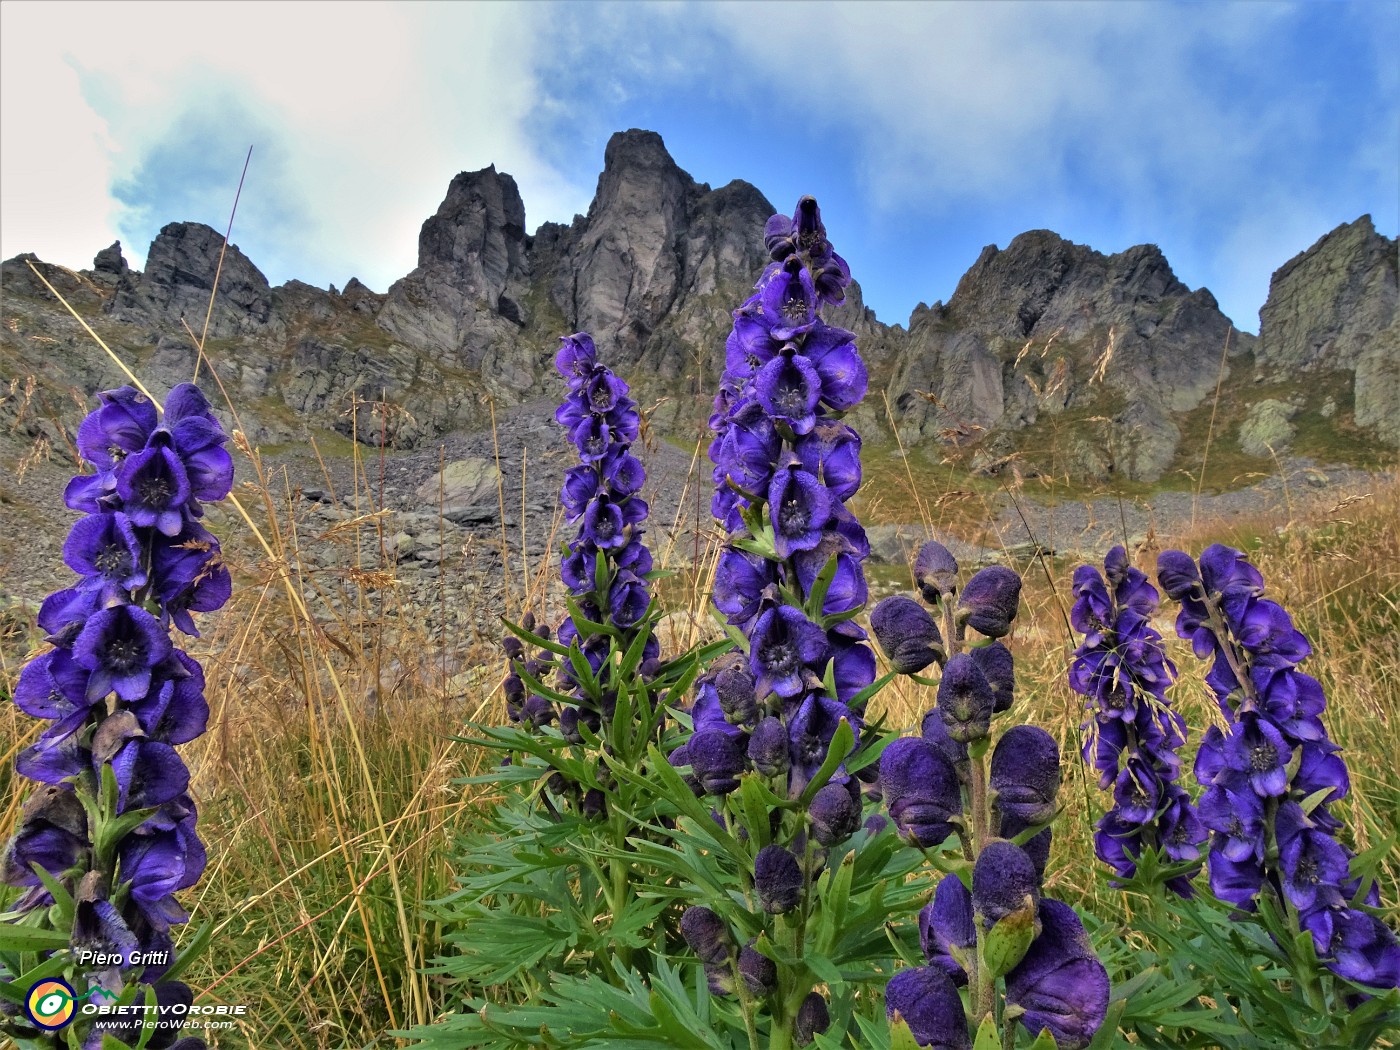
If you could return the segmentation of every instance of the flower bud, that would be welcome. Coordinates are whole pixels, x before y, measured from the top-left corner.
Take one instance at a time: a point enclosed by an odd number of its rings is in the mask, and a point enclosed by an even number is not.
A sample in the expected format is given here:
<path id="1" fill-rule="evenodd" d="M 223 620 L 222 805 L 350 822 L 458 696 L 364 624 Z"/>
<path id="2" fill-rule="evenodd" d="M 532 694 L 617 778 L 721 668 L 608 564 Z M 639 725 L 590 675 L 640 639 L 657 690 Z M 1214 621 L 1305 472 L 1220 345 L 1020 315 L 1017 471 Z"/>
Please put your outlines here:
<path id="1" fill-rule="evenodd" d="M 1060 761 L 1058 745 L 1048 732 L 1033 725 L 1018 725 L 1007 730 L 996 744 L 990 765 L 990 786 L 996 794 L 996 808 L 1004 817 L 1013 816 L 1027 825 L 1046 823 L 1053 819 L 1060 782 Z"/>
<path id="2" fill-rule="evenodd" d="M 923 599 L 932 605 L 937 605 L 945 595 L 952 595 L 957 589 L 958 564 L 953 556 L 944 545 L 934 540 L 929 540 L 919 549 L 914 566 L 915 579 Z"/>
<path id="3" fill-rule="evenodd" d="M 970 759 L 966 743 L 956 741 L 949 735 L 940 710 L 935 706 L 924 715 L 921 725 L 921 736 L 936 747 L 956 769 L 964 768 Z"/>
<path id="4" fill-rule="evenodd" d="M 887 809 L 901 835 L 913 844 L 927 848 L 940 845 L 955 829 L 950 819 L 961 812 L 961 793 L 956 773 L 948 759 L 932 744 L 925 740 L 911 737 L 898 739 L 887 746 L 880 759 L 881 782 Z"/>
<path id="5" fill-rule="evenodd" d="M 975 660 L 968 653 L 959 653 L 950 658 L 944 669 L 937 692 L 937 705 L 949 735 L 953 740 L 965 743 L 988 736 L 995 700 L 991 686 Z"/>
<path id="6" fill-rule="evenodd" d="M 965 984 L 968 979 L 965 964 L 976 950 L 977 941 L 971 893 L 957 875 L 944 875 L 939 883 L 932 901 L 922 909 L 919 915 L 920 944 L 926 961 L 944 972 L 957 985 Z"/>
<path id="7" fill-rule="evenodd" d="M 893 670 L 901 674 L 917 674 L 936 660 L 942 662 L 946 655 L 940 632 L 933 618 L 925 608 L 912 599 L 902 595 L 886 597 L 877 604 L 871 615 L 871 627 Z"/>
<path id="8" fill-rule="evenodd" d="M 788 734 L 780 719 L 774 716 L 768 716 L 759 723 L 750 736 L 747 753 L 756 770 L 763 776 L 779 776 L 787 772 L 790 764 L 790 755 Z"/>
<path id="9" fill-rule="evenodd" d="M 757 951 L 751 942 L 740 951 L 738 963 L 739 974 L 751 996 L 760 998 L 772 993 L 778 987 L 778 975 L 776 963 L 771 959 Z"/>
<path id="10" fill-rule="evenodd" d="M 745 754 L 737 738 L 720 728 L 709 728 L 696 733 L 687 745 L 687 753 L 692 770 L 707 794 L 722 795 L 737 789 L 739 776 L 745 771 Z"/>
<path id="11" fill-rule="evenodd" d="M 998 713 L 1008 710 L 1012 705 L 1014 698 L 1015 683 L 1014 660 L 1011 652 L 1000 640 L 988 645 L 971 649 L 970 654 L 984 673 L 993 692 L 994 699 L 993 712 Z"/>
<path id="12" fill-rule="evenodd" d="M 681 932 L 687 944 L 704 963 L 718 966 L 727 965 L 732 957 L 735 945 L 728 926 L 721 917 L 709 908 L 696 905 L 686 909 L 681 918 Z"/>
<path id="13" fill-rule="evenodd" d="M 797 859 L 785 848 L 776 844 L 771 844 L 759 851 L 755 859 L 754 883 L 762 909 L 771 914 L 781 914 L 792 910 L 800 902 L 803 886 L 803 877 Z"/>
<path id="14" fill-rule="evenodd" d="M 746 668 L 741 665 L 720 669 L 713 679 L 720 707 L 729 723 L 737 725 L 752 724 L 759 717 L 756 696 L 756 681 Z"/>
<path id="15" fill-rule="evenodd" d="M 810 1044 L 816 1035 L 825 1032 L 830 1025 L 830 1015 L 825 999 L 820 993 L 814 991 L 808 994 L 799 1007 L 795 1020 L 794 1033 L 797 1044 L 803 1046 Z"/>
<path id="16" fill-rule="evenodd" d="M 815 794 L 809 809 L 813 835 L 822 846 L 830 847 L 840 843 L 853 834 L 860 824 L 861 809 L 858 797 L 852 794 L 851 787 L 843 784 L 828 783 Z"/>
<path id="17" fill-rule="evenodd" d="M 601 790 L 594 788 L 585 792 L 580 804 L 580 812 L 585 819 L 592 820 L 602 819 L 606 814 L 606 797 Z"/>
<path id="18" fill-rule="evenodd" d="M 971 578 L 961 592 L 958 603 L 958 618 L 985 636 L 999 638 L 1007 634 L 1017 613 L 1022 582 L 1018 574 L 1005 566 L 993 565 L 982 569 Z"/>
<path id="19" fill-rule="evenodd" d="M 966 1016 L 960 995 L 950 978 L 939 969 L 928 966 L 903 969 L 893 976 L 886 987 L 886 1012 L 891 1022 L 902 1019 L 919 1045 L 937 1050 L 970 1050 L 970 1041 Z"/>
<path id="20" fill-rule="evenodd" d="M 972 876 L 972 900 L 975 911 L 982 916 L 984 927 L 988 929 L 999 920 L 1026 907 L 1028 897 L 1032 910 L 1039 899 L 1040 890 L 1039 876 L 1032 861 L 1023 849 L 1009 842 L 998 840 L 985 845 L 977 857 Z"/>

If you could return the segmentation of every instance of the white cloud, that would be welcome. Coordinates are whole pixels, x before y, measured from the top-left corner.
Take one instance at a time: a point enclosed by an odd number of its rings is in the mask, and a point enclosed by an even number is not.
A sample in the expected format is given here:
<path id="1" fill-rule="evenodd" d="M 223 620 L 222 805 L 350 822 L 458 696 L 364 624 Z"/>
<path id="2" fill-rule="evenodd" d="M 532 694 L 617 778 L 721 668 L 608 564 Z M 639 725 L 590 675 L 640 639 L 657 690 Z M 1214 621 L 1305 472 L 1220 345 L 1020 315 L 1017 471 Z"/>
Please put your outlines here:
<path id="1" fill-rule="evenodd" d="M 147 3 L 46 4 L 5 3 L 3 40 L 3 215 L 0 256 L 28 250 L 69 265 L 89 265 L 93 252 L 141 217 L 113 201 L 112 186 L 124 184 L 127 201 L 141 201 L 143 191 L 166 193 L 173 172 L 153 170 L 152 159 L 173 155 L 184 133 L 227 154 L 225 175 L 202 170 L 203 184 L 173 196 L 203 214 L 172 216 L 153 204 L 152 221 L 199 220 L 223 230 L 250 135 L 259 136 L 239 209 L 280 211 L 285 229 L 259 232 L 235 222 L 233 237 L 271 277 L 342 282 L 353 274 L 380 289 L 415 265 L 418 228 L 436 207 L 454 173 L 495 163 L 516 176 L 534 217 L 571 215 L 590 195 L 591 186 L 567 178 L 544 163 L 521 129 L 540 91 L 531 73 L 535 21 L 544 11 L 527 5 Z M 148 244 L 124 245 L 138 265 Z"/>

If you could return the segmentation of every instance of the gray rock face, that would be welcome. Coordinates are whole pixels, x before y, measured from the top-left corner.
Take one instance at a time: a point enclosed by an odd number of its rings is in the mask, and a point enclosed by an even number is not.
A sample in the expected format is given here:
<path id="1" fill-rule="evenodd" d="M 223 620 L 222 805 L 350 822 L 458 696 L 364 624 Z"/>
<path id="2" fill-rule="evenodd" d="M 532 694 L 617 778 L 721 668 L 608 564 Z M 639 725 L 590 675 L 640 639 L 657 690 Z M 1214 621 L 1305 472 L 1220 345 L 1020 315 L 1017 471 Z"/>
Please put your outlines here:
<path id="1" fill-rule="evenodd" d="M 1040 417 L 1102 402 L 1113 418 L 1103 448 L 1082 447 L 1074 458 L 1089 473 L 1153 480 L 1170 464 L 1181 434 L 1168 416 L 1192 409 L 1214 390 L 1225 342 L 1237 353 L 1253 340 L 1235 330 L 1206 289 L 1192 291 L 1177 279 L 1156 245 L 1141 245 L 1108 257 L 1045 230 L 1017 236 L 1004 251 L 989 245 L 962 279 L 947 306 L 919 307 L 911 317 L 908 342 L 897 354 L 890 390 L 905 441 L 925 441 L 950 432 L 967 441 L 994 427 L 1013 430 L 1035 423 Z"/>
<path id="2" fill-rule="evenodd" d="M 1352 223 L 1341 225 L 1278 269 L 1272 277 L 1268 299 L 1260 313 L 1260 333 L 1255 366 L 1265 375 L 1276 376 L 1295 369 L 1353 370 L 1375 334 L 1391 327 L 1397 321 L 1397 242 L 1376 232 L 1370 215 L 1363 215 Z"/>
<path id="3" fill-rule="evenodd" d="M 1400 325 L 1393 323 L 1390 327 L 1375 335 L 1358 357 L 1355 373 L 1355 422 L 1360 426 L 1372 428 L 1380 440 L 1391 447 L 1400 448 Z"/>
<path id="4" fill-rule="evenodd" d="M 1284 402 L 1274 399 L 1266 399 L 1251 406 L 1246 419 L 1241 423 L 1238 434 L 1241 451 L 1250 456 L 1267 457 L 1284 452 L 1295 435 L 1296 430 L 1291 421 L 1297 412 L 1296 408 Z"/>
<path id="5" fill-rule="evenodd" d="M 117 320 L 146 324 L 164 331 L 180 332 L 182 317 L 197 335 L 202 330 L 217 272 L 218 291 L 209 325 L 209 335 L 218 338 L 259 333 L 272 322 L 273 297 L 270 286 L 261 271 L 234 245 L 229 245 L 219 266 L 224 239 L 217 231 L 202 223 L 172 223 L 164 226 L 150 247 L 144 273 L 128 272 L 120 278 L 107 311 Z"/>

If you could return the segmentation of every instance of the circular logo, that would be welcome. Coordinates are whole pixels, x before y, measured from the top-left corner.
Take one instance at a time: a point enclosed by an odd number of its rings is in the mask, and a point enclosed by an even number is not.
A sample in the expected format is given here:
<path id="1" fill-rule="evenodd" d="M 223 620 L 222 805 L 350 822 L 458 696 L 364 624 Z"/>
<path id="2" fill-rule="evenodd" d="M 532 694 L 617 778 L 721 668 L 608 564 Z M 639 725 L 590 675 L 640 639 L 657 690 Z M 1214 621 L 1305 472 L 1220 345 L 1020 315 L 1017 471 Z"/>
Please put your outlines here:
<path id="1" fill-rule="evenodd" d="M 57 1030 L 72 1022 L 76 995 L 72 987 L 61 979 L 49 979 L 35 983 L 29 991 L 26 1002 L 26 1011 L 30 1019 L 39 1027 L 46 1030 Z"/>

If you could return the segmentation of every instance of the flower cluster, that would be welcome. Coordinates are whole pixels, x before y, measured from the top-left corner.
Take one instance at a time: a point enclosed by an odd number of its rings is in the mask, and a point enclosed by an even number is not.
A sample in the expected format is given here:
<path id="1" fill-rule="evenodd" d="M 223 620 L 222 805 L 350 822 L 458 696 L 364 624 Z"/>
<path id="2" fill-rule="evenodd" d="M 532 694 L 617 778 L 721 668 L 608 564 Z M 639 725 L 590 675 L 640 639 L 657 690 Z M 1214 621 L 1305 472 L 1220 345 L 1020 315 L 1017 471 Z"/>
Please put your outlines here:
<path id="1" fill-rule="evenodd" d="M 649 508 L 639 494 L 646 480 L 645 468 L 629 450 L 640 431 L 640 416 L 627 384 L 598 362 L 594 342 L 586 332 L 565 337 L 554 361 L 569 390 L 555 416 L 579 454 L 579 464 L 566 472 L 559 499 L 569 522 L 578 526 L 576 536 L 564 549 L 560 572 L 569 594 L 570 611 L 554 631 L 528 613 L 521 627 L 541 645 L 528 654 L 519 636 L 507 635 L 502 644 L 512 666 L 503 684 L 509 720 L 535 730 L 557 720 L 563 738 L 571 744 L 583 743 L 585 733 L 598 734 L 615 713 L 619 686 L 608 656 L 630 652 L 635 641 L 641 645 L 635 674 L 648 682 L 659 667 L 659 644 L 649 631 L 651 555 L 642 538 Z M 604 792 L 596 786 L 582 790 L 556 771 L 548 783 L 554 794 L 574 797 L 584 814 L 598 817 L 605 809 Z M 579 663 L 567 655 L 576 648 Z M 545 684 L 553 676 L 555 689 Z"/>
<path id="2" fill-rule="evenodd" d="M 3 881 L 26 889 L 14 907 L 21 913 L 55 904 L 55 884 L 73 902 L 71 945 L 124 961 L 86 974 L 86 980 L 116 994 L 134 973 L 141 981 L 157 982 L 171 963 L 172 926 L 188 919 L 174 894 L 195 884 L 206 866 L 205 851 L 195 831 L 196 808 L 188 792 L 190 775 L 174 747 L 202 735 L 209 716 L 200 664 L 171 643 L 170 627 L 197 636 L 191 613 L 212 611 L 228 600 L 232 586 L 216 538 L 201 525 L 204 503 L 224 499 L 232 486 L 233 468 L 224 433 L 202 393 L 189 383 L 172 390 L 161 418 L 152 401 L 131 387 L 101 393 L 101 405 L 81 423 L 77 443 L 81 457 L 97 471 L 75 477 L 65 491 L 66 504 L 87 514 L 73 526 L 62 553 L 80 580 L 44 601 L 38 619 L 52 647 L 24 667 L 13 695 L 18 708 L 51 724 L 16 759 L 16 771 L 41 785 L 29 799 L 3 857 Z M 172 982 L 157 986 L 156 996 L 188 997 L 188 990 Z M 131 968 L 125 960 L 164 960 Z"/>
<path id="3" fill-rule="evenodd" d="M 852 333 L 822 321 L 821 307 L 842 302 L 851 277 L 845 263 L 831 248 L 814 198 L 802 197 L 792 215 L 773 215 L 764 235 L 771 259 L 750 298 L 737 309 L 726 345 L 726 365 L 712 415 L 713 513 L 729 535 L 717 567 L 712 600 L 743 640 L 744 652 L 718 662 L 701 678 L 690 714 L 694 733 L 670 760 L 690 768 L 693 788 L 720 801 L 738 788 L 746 772 L 761 778 L 781 797 L 799 801 L 799 811 L 771 812 L 773 840 L 755 854 L 752 877 L 758 904 L 770 916 L 797 910 L 820 872 L 824 850 L 849 838 L 861 825 L 860 784 L 843 769 L 820 786 L 813 783 L 844 723 L 853 746 L 859 739 L 865 693 L 875 678 L 875 661 L 864 630 L 853 621 L 868 597 L 862 564 L 870 549 L 863 529 L 846 505 L 861 483 L 860 435 L 839 417 L 865 397 L 868 377 Z M 807 1040 L 825 1027 L 826 1002 L 813 991 L 791 1017 L 774 1014 L 774 1023 Z M 732 955 L 744 981 L 767 959 L 749 947 Z M 715 990 L 732 988 L 728 955 L 708 965 Z M 767 996 L 764 981 L 752 980 L 753 997 Z"/>
<path id="4" fill-rule="evenodd" d="M 746 637 L 747 661 L 722 666 L 702 681 L 692 713 L 695 733 L 676 761 L 689 763 L 708 794 L 722 795 L 735 788 L 738 776 L 751 767 L 766 776 L 787 776 L 789 794 L 797 796 L 822 764 L 836 728 L 843 719 L 858 731 L 861 718 L 850 702 L 874 679 L 875 662 L 864 631 L 850 619 L 863 607 L 868 593 L 862 563 L 870 551 L 863 529 L 845 505 L 861 484 L 860 436 L 837 415 L 855 406 L 866 393 L 866 372 L 852 334 L 820 319 L 821 305 L 841 303 L 850 272 L 827 240 L 815 200 L 804 196 L 791 216 L 777 215 L 768 221 L 765 236 L 773 260 L 756 285 L 756 293 L 734 312 L 734 325 L 726 345 L 726 367 L 711 419 L 715 514 L 730 535 L 717 566 L 713 597 L 717 609 Z"/>
<path id="5" fill-rule="evenodd" d="M 1046 730 L 1030 725 L 1010 726 L 992 743 L 992 718 L 1013 707 L 1015 688 L 1014 658 L 1001 639 L 1010 632 L 1019 604 L 1021 580 L 1013 571 L 996 565 L 981 570 L 958 592 L 958 565 L 949 550 L 930 540 L 918 553 L 914 573 L 921 596 L 940 614 L 942 623 L 918 601 L 901 594 L 882 600 L 871 614 L 876 639 L 896 672 L 917 677 L 934 662 L 941 666 L 936 705 L 924 716 L 921 735 L 894 740 L 880 756 L 880 785 L 891 820 L 906 842 L 933 851 L 957 835 L 967 871 L 944 875 L 918 922 L 926 965 L 903 970 L 890 980 L 885 997 L 888 1017 L 907 1026 L 918 1045 L 963 1050 L 971 1045 L 969 1022 L 956 986 L 969 984 L 973 1026 L 980 1028 L 991 1019 L 1024 1026 L 1032 1035 L 1048 1030 L 1060 1048 L 1084 1048 L 1105 1019 L 1109 994 L 1108 973 L 1091 948 L 1079 918 L 1070 907 L 1041 894 L 1061 776 L 1059 746 Z M 986 637 L 982 644 L 969 643 L 967 627 Z M 996 1010 L 997 981 L 1009 1009 Z M 1008 1027 L 1005 1046 L 1015 1040 Z"/>
<path id="6" fill-rule="evenodd" d="M 1098 857 L 1124 878 L 1132 878 L 1144 848 L 1160 848 L 1169 860 L 1185 865 L 1198 860 L 1207 834 L 1185 789 L 1176 782 L 1181 768 L 1177 751 L 1186 742 L 1185 720 L 1170 707 L 1165 693 L 1177 674 L 1151 621 L 1158 607 L 1158 593 L 1144 573 L 1129 564 L 1125 547 L 1115 546 L 1105 558 L 1103 575 L 1091 565 L 1079 565 L 1073 576 L 1072 626 L 1085 637 L 1074 655 L 1068 677 L 1071 688 L 1086 697 L 1091 715 L 1082 755 L 1099 773 L 1099 787 L 1113 790 L 1113 806 L 1098 823 L 1094 841 Z M 1165 884 L 1184 898 L 1191 894 L 1192 869 L 1173 875 Z"/>
<path id="7" fill-rule="evenodd" d="M 1385 923 L 1358 905 L 1378 906 L 1379 896 L 1374 883 L 1367 893 L 1350 871 L 1351 852 L 1335 839 L 1343 823 L 1328 808 L 1349 793 L 1348 771 L 1322 721 L 1326 698 L 1318 681 L 1297 667 L 1313 650 L 1282 605 L 1264 597 L 1263 577 L 1241 552 L 1220 544 L 1205 549 L 1198 563 L 1182 551 L 1165 551 L 1159 558 L 1158 579 L 1167 595 L 1181 603 L 1176 629 L 1201 659 L 1213 659 L 1206 679 L 1228 724 L 1225 732 L 1214 726 L 1203 737 L 1194 772 L 1206 789 L 1199 803 L 1200 819 L 1212 833 L 1208 860 L 1211 890 L 1221 899 L 1248 910 L 1267 886 L 1312 937 L 1319 956 L 1339 975 L 1367 986 L 1400 986 L 1400 944 Z"/>

